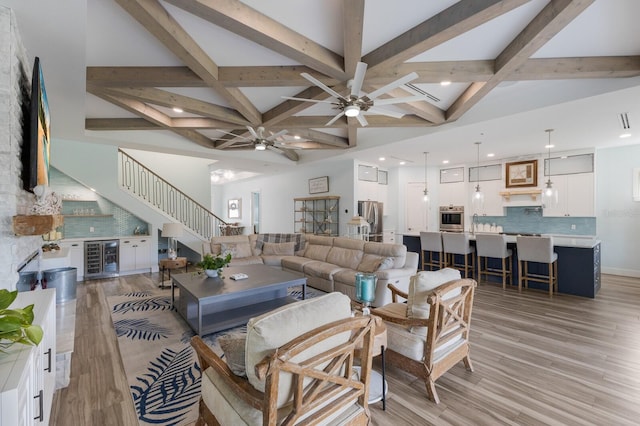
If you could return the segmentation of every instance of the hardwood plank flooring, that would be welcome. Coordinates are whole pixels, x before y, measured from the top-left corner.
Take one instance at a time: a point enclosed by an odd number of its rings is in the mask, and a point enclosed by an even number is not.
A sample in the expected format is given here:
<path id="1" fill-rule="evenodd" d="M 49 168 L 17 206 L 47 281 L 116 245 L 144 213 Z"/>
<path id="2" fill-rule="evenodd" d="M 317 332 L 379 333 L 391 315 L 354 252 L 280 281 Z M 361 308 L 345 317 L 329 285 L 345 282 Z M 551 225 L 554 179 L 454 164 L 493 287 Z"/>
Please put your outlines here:
<path id="1" fill-rule="evenodd" d="M 476 371 L 467 372 L 461 362 L 436 382 L 441 402 L 438 406 L 428 400 L 423 382 L 397 368 L 387 367 L 389 390 L 386 412 L 379 402 L 371 406 L 372 424 L 381 426 L 418 425 L 630 425 L 640 423 L 640 279 L 604 275 L 602 288 L 595 299 L 559 295 L 549 298 L 546 292 L 506 290 L 497 285 L 483 283 L 477 289 L 472 317 L 471 356 Z M 72 359 L 70 385 L 55 393 L 51 424 L 59 426 L 137 425 L 133 407 L 106 301 L 107 296 L 133 291 L 156 289 L 160 274 L 142 274 L 111 279 L 84 282 L 78 286 L 75 349 Z"/>

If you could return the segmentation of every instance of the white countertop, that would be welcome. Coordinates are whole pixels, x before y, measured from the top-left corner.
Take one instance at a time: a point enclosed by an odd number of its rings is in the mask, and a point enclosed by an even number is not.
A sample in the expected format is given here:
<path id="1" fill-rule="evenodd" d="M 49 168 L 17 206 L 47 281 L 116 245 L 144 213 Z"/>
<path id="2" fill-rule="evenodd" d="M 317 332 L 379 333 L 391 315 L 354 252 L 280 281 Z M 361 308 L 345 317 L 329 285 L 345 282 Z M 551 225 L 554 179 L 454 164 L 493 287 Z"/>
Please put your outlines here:
<path id="1" fill-rule="evenodd" d="M 562 235 L 542 234 L 542 236 L 552 236 L 554 246 L 561 247 L 590 248 L 592 248 L 601 243 L 600 240 L 594 236 L 585 236 L 577 235 L 573 236 L 569 235 Z M 516 235 L 507 235 L 507 242 L 516 244 Z M 413 234 L 406 233 L 402 235 L 417 237 L 419 237 L 419 233 Z M 470 239 L 475 241 L 475 235 L 470 233 Z"/>

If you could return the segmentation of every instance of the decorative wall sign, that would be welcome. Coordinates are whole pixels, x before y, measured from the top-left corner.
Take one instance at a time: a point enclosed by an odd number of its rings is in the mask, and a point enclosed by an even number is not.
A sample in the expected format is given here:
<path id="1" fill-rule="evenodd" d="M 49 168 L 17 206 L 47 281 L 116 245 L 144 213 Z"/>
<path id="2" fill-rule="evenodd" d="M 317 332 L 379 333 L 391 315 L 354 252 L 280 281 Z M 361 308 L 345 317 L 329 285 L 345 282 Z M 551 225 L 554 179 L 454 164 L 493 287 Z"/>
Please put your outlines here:
<path id="1" fill-rule="evenodd" d="M 329 192 L 329 183 L 328 176 L 324 176 L 322 177 L 314 178 L 308 180 L 309 188 L 309 194 L 322 193 Z"/>
<path id="2" fill-rule="evenodd" d="M 228 218 L 231 219 L 240 219 L 241 217 L 241 199 L 239 198 L 237 199 L 229 199 L 228 202 Z"/>
<path id="3" fill-rule="evenodd" d="M 506 180 L 506 188 L 531 187 L 537 187 L 537 160 L 528 160 L 525 161 L 506 163 L 506 168 L 505 172 Z"/>

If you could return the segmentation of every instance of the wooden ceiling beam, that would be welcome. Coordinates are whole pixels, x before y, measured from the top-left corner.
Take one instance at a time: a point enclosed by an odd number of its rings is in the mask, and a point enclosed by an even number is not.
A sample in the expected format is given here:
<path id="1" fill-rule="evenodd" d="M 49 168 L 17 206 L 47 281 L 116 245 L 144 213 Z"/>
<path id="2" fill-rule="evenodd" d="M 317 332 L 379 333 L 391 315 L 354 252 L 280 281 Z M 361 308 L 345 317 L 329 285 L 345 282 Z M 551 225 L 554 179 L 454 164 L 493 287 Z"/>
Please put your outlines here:
<path id="1" fill-rule="evenodd" d="M 363 31 L 364 21 L 364 0 L 342 0 L 343 11 L 342 15 L 343 21 L 343 38 L 344 60 L 344 70 L 349 79 L 354 77 L 357 64 L 360 60 L 362 55 Z"/>
<path id="2" fill-rule="evenodd" d="M 337 54 L 269 17 L 237 0 L 216 1 L 210 0 L 166 0 L 172 4 L 219 27 L 224 28 L 244 38 L 266 47 L 276 52 L 327 75 L 341 80 L 345 78 L 343 58 Z"/>
<path id="3" fill-rule="evenodd" d="M 618 57 L 586 57 L 564 58 L 530 58 L 522 65 L 514 70 L 505 80 L 511 80 L 524 81 L 566 79 L 595 78 L 623 78 L 640 76 L 640 56 L 620 56 Z"/>
<path id="4" fill-rule="evenodd" d="M 316 142 L 330 147 L 339 148 L 345 148 L 349 146 L 347 139 L 339 136 L 327 133 L 312 129 L 298 129 L 294 132 L 290 132 L 289 134 L 294 134 L 299 136 L 303 139 Z M 298 142 L 290 142 L 294 144 Z M 304 143 L 301 140 L 300 143 Z"/>
<path id="5" fill-rule="evenodd" d="M 495 74 L 484 83 L 473 83 L 467 89 L 451 106 L 447 112 L 447 121 L 456 120 L 476 104 L 494 88 L 520 66 L 527 61 L 530 57 L 535 52 L 596 0 L 551 0 L 543 9 L 507 47 L 502 51 L 495 61 Z"/>
<path id="6" fill-rule="evenodd" d="M 217 72 L 218 66 L 168 12 L 162 6 L 158 0 L 116 0 L 118 4 L 180 59 L 196 74 L 201 78 L 251 123 L 257 124 L 261 121 L 261 114 L 239 90 L 225 88 L 218 80 Z"/>
<path id="7" fill-rule="evenodd" d="M 329 126 L 324 126 L 331 118 L 331 116 L 293 116 L 279 121 L 278 126 L 288 129 L 309 128 L 352 128 L 348 124 L 346 119 L 341 118 Z M 416 116 L 408 114 L 400 119 L 381 115 L 365 115 L 369 124 L 366 128 L 387 127 L 430 127 L 434 124 Z M 356 119 L 354 127 L 360 127 Z"/>
<path id="8" fill-rule="evenodd" d="M 461 0 L 453 5 L 367 54 L 361 59 L 373 70 L 399 64 L 487 22 L 526 3 L 531 0 Z"/>

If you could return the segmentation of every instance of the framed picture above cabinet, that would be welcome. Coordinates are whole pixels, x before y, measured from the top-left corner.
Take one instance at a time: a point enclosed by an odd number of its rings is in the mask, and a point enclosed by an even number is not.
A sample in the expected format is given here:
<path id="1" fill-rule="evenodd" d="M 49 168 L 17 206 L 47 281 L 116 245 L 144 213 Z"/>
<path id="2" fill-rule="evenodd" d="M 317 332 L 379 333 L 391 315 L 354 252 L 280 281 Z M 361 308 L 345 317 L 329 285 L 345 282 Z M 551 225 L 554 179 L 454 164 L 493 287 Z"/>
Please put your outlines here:
<path id="1" fill-rule="evenodd" d="M 537 187 L 537 160 L 528 160 L 524 161 L 506 163 L 505 168 L 505 172 L 506 180 L 505 184 L 506 188 Z"/>

